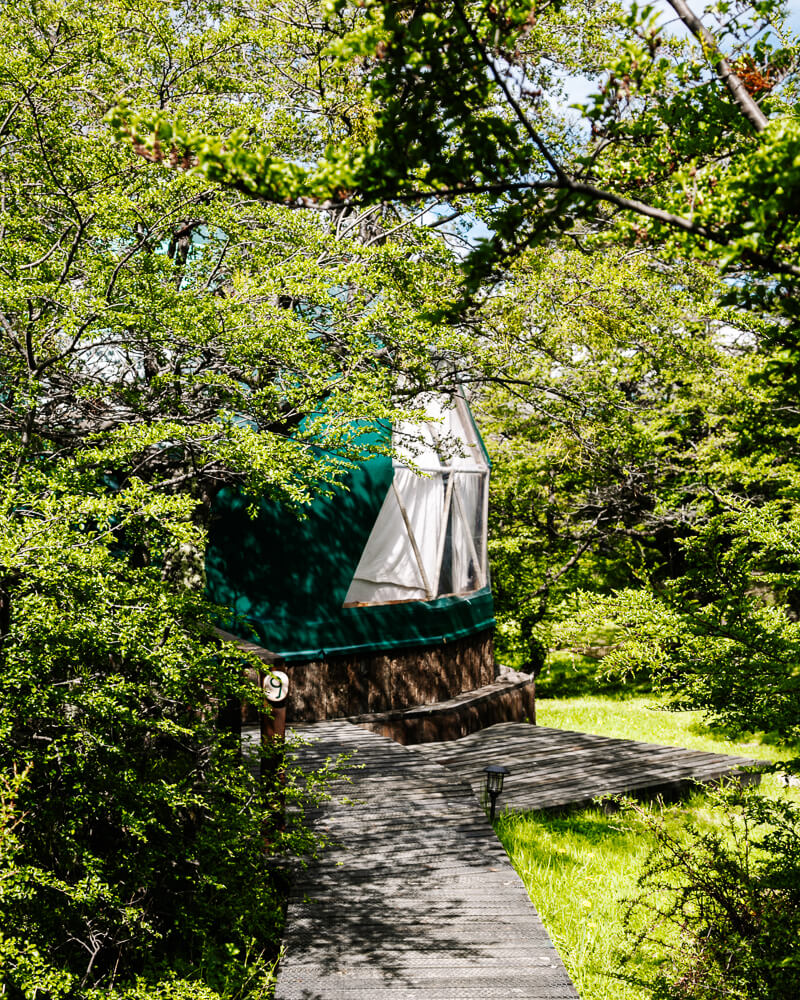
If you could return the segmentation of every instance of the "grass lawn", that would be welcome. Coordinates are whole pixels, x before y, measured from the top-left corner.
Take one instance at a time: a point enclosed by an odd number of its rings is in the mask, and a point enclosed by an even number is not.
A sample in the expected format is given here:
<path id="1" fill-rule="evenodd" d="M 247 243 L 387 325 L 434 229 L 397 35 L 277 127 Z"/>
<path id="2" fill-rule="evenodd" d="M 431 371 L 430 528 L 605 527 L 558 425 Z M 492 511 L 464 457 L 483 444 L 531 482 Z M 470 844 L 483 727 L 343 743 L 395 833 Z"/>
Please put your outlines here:
<path id="1" fill-rule="evenodd" d="M 652 695 L 639 695 L 623 699 L 611 696 L 598 696 L 567 699 L 536 698 L 536 720 L 539 725 L 602 735 L 684 747 L 698 750 L 747 756 L 762 760 L 776 761 L 790 758 L 800 752 L 753 734 L 740 735 L 734 738 L 717 729 L 712 729 L 704 723 L 702 711 L 673 712 L 665 709 L 665 703 Z"/>
<path id="2" fill-rule="evenodd" d="M 558 949 L 583 1000 L 647 1000 L 645 987 L 619 978 L 621 972 L 630 979 L 643 978 L 657 965 L 660 955 L 650 952 L 641 953 L 623 970 L 617 953 L 622 939 L 620 900 L 634 893 L 637 875 L 650 844 L 649 836 L 625 813 L 608 814 L 600 809 L 583 809 L 553 817 L 536 813 L 500 815 L 495 827 Z M 762 741 L 754 736 L 736 740 L 710 730 L 697 713 L 665 712 L 654 697 L 639 695 L 631 698 L 597 697 L 537 700 L 537 720 L 541 725 L 779 761 L 800 753 Z M 677 829 L 692 821 L 700 826 L 713 825 L 716 817 L 705 796 L 698 794 L 664 809 L 668 825 Z M 794 789 L 787 791 L 780 780 L 770 775 L 762 783 L 767 794 L 798 796 Z"/>

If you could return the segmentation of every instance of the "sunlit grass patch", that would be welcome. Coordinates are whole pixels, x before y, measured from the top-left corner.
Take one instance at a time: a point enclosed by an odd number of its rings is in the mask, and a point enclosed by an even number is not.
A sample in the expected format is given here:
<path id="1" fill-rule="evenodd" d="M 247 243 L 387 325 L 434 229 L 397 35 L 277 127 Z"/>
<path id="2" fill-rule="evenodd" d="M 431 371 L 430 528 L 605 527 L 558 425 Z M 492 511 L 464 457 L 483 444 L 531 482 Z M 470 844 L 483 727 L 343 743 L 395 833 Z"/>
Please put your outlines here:
<path id="1" fill-rule="evenodd" d="M 747 756 L 766 761 L 781 761 L 800 754 L 800 748 L 780 745 L 763 735 L 743 734 L 736 737 L 708 726 L 701 711 L 668 711 L 664 700 L 653 694 L 622 699 L 600 696 L 567 699 L 537 698 L 536 715 L 538 725 L 601 735 L 683 747 L 699 750 Z"/>
<path id="2" fill-rule="evenodd" d="M 501 814 L 495 828 L 543 920 L 583 1000 L 648 1000 L 650 993 L 640 981 L 652 978 L 664 956 L 652 945 L 643 946 L 626 965 L 621 964 L 624 900 L 635 895 L 639 873 L 654 838 L 634 816 L 597 807 L 551 815 L 543 813 Z M 620 700 L 604 697 L 537 701 L 537 720 L 541 725 L 776 761 L 798 756 L 798 748 L 774 745 L 769 739 L 749 734 L 739 740 L 706 726 L 700 712 L 667 712 L 656 696 Z M 666 808 L 653 803 L 645 808 L 662 811 L 668 828 L 679 833 L 691 823 L 700 828 L 717 828 L 721 816 L 705 794 L 699 792 Z M 800 801 L 800 790 L 785 787 L 780 776 L 766 775 L 761 788 L 769 796 L 786 796 Z"/>
<path id="3" fill-rule="evenodd" d="M 653 945 L 642 946 L 624 965 L 622 959 L 624 944 L 623 916 L 625 900 L 637 894 L 637 878 L 654 839 L 637 818 L 626 813 L 610 813 L 599 807 L 552 815 L 544 813 L 502 814 L 494 826 L 538 911 L 583 1000 L 647 1000 L 650 994 L 642 982 L 651 979 L 665 955 Z M 643 808 L 661 811 L 669 830 L 680 834 L 690 823 L 700 829 L 718 829 L 722 813 L 700 792 L 681 802 L 666 806 L 653 803 Z M 798 789 L 787 789 L 774 778 L 766 780 L 764 790 L 769 796 L 786 796 L 800 801 Z"/>
<path id="4" fill-rule="evenodd" d="M 637 1000 L 645 994 L 614 976 L 619 966 L 616 951 L 622 936 L 619 899 L 634 892 L 637 874 L 647 852 L 649 840 L 632 836 L 627 823 L 598 809 L 584 809 L 560 818 L 531 813 L 521 815 L 505 814 L 498 819 L 496 829 L 543 920 L 583 1000 Z M 641 963 L 652 964 L 652 957 L 642 956 Z"/>

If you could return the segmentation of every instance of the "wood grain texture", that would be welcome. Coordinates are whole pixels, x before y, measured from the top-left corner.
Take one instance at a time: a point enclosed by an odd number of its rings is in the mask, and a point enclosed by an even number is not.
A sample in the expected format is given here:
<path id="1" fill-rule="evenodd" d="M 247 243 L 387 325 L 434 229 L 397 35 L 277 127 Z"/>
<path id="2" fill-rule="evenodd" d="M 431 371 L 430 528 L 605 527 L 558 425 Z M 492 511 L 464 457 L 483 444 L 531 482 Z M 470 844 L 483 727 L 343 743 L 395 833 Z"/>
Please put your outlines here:
<path id="1" fill-rule="evenodd" d="M 390 653 L 374 652 L 288 665 L 284 668 L 290 676 L 288 716 L 290 722 L 310 722 L 367 713 L 386 712 L 447 700 L 464 691 L 471 691 L 494 682 L 496 673 L 493 649 L 493 633 L 490 629 L 473 636 L 434 646 L 396 650 Z"/>
<path id="2" fill-rule="evenodd" d="M 463 692 L 450 699 L 397 711 L 352 716 L 347 721 L 388 737 L 404 745 L 456 739 L 500 722 L 535 722 L 535 682 L 533 677 L 501 666 L 493 683 L 476 689 Z"/>
<path id="3" fill-rule="evenodd" d="M 525 890 L 468 785 L 441 766 L 384 737 L 341 721 L 300 728 L 316 742 L 300 751 L 302 766 L 314 766 L 329 756 L 352 751 L 360 767 L 351 771 L 352 783 L 336 789 L 338 799 L 319 812 L 314 822 L 335 842 L 310 868 L 300 872 L 289 903 L 284 957 L 279 972 L 275 1000 L 493 1000 L 577 1000 L 577 994 Z"/>

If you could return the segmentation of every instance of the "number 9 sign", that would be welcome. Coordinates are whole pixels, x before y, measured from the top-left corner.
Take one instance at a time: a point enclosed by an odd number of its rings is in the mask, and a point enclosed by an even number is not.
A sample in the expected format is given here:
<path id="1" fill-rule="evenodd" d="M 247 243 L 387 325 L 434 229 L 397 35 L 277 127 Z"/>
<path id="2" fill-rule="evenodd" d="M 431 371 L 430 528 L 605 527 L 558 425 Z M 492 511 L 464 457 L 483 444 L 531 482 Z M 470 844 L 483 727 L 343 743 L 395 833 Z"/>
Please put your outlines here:
<path id="1" fill-rule="evenodd" d="M 285 699 L 288 693 L 289 687 L 289 677 L 284 671 L 271 671 L 271 672 L 265 676 L 263 689 L 266 699 L 270 702 L 279 702 Z"/>

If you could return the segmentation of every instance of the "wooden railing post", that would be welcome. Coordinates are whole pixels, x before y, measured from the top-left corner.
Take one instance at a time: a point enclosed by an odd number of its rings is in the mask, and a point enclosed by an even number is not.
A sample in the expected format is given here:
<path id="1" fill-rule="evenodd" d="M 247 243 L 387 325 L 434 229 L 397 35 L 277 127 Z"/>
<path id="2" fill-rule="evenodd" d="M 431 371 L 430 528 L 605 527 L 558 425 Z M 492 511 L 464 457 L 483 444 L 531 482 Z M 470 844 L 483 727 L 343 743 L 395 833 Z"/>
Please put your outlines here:
<path id="1" fill-rule="evenodd" d="M 260 673 L 260 685 L 263 692 L 263 700 L 259 716 L 260 724 L 261 750 L 260 779 L 265 790 L 271 786 L 275 795 L 276 807 L 270 824 L 273 830 L 283 830 L 285 826 L 285 798 L 284 791 L 285 781 L 284 758 L 287 706 L 289 678 L 283 671 L 273 670 L 269 673 L 264 672 Z"/>

